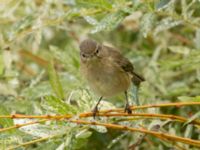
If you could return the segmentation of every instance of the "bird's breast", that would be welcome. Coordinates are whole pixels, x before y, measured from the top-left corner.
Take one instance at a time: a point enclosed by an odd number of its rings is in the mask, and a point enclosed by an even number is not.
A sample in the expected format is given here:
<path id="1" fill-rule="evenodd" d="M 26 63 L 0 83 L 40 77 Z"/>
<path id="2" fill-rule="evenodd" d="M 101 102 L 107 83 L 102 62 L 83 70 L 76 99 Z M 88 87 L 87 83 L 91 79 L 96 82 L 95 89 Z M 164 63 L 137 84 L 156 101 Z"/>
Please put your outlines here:
<path id="1" fill-rule="evenodd" d="M 82 65 L 81 68 L 83 75 L 87 80 L 90 86 L 94 91 L 96 93 L 101 96 L 103 96 L 107 97 L 115 95 L 121 92 L 123 92 L 129 88 L 131 81 L 129 74 L 124 71 L 121 67 L 114 63 L 109 61 L 110 60 L 100 60 L 102 61 L 98 61 L 87 64 Z"/>

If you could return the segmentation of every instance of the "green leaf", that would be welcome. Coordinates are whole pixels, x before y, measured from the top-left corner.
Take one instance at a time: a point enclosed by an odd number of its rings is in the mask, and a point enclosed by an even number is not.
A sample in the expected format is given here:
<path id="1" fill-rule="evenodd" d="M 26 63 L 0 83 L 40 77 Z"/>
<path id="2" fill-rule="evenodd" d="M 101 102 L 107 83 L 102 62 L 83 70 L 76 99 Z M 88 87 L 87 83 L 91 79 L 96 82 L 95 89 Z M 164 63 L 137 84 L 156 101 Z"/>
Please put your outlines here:
<path id="1" fill-rule="evenodd" d="M 76 114 L 77 110 L 76 112 L 75 106 L 74 108 L 72 105 L 66 103 L 62 100 L 54 96 L 50 95 L 44 97 L 42 102 L 42 106 L 46 109 L 59 114 Z"/>
<path id="2" fill-rule="evenodd" d="M 57 59 L 65 65 L 65 68 L 71 73 L 72 71 L 74 76 L 75 72 L 76 74 L 80 64 L 79 61 L 79 57 L 76 55 L 79 53 L 78 50 L 71 46 L 67 46 L 65 49 L 65 51 L 61 50 L 59 47 L 52 45 L 50 45 L 50 50 L 52 54 L 53 57 Z"/>
<path id="3" fill-rule="evenodd" d="M 183 20 L 174 20 L 173 18 L 169 17 L 162 19 L 158 24 L 156 27 L 154 34 L 155 37 L 158 33 L 159 33 L 172 28 L 182 24 L 183 22 Z"/>
<path id="4" fill-rule="evenodd" d="M 19 129 L 19 130 L 35 137 L 43 137 L 41 138 L 55 135 L 60 135 L 64 134 L 69 127 L 67 126 L 56 125 L 44 124 L 33 124 L 28 126 L 24 126 L 20 128 Z M 31 121 L 31 119 L 15 119 L 15 124 L 19 124 L 32 122 Z"/>
<path id="5" fill-rule="evenodd" d="M 193 125 L 191 124 L 189 125 L 188 125 L 185 131 L 184 136 L 184 137 L 189 138 L 191 138 L 193 133 Z"/>
<path id="6" fill-rule="evenodd" d="M 75 149 L 80 149 L 86 146 L 88 142 L 88 139 L 86 138 L 79 138 L 75 140 L 74 139 L 73 148 L 73 149 L 77 150 Z"/>
<path id="7" fill-rule="evenodd" d="M 200 101 L 200 96 L 196 96 L 195 98 L 194 96 L 194 101 Z"/>
<path id="8" fill-rule="evenodd" d="M 32 100 L 42 97 L 46 95 L 48 95 L 52 94 L 53 91 L 52 90 L 51 86 L 49 82 L 45 81 L 46 82 L 39 82 L 41 83 L 32 87 L 28 87 L 23 89 L 21 93 L 21 96 L 23 96 L 29 99 L 33 99 Z"/>
<path id="9" fill-rule="evenodd" d="M 191 49 L 187 47 L 183 46 L 169 46 L 169 50 L 175 53 L 177 53 L 182 54 L 186 56 L 187 55 L 189 55 Z"/>
<path id="10" fill-rule="evenodd" d="M 154 26 L 155 22 L 156 19 L 155 14 L 150 12 L 150 13 L 145 14 L 142 18 L 140 25 L 140 29 L 142 29 L 140 31 L 145 38 L 146 38 L 149 33 L 151 33 Z"/>
<path id="11" fill-rule="evenodd" d="M 196 48 L 200 50 L 200 28 L 196 30 L 195 40 L 195 44 Z"/>
<path id="12" fill-rule="evenodd" d="M 173 69 L 178 67 L 187 68 L 187 70 L 197 70 L 195 69 L 199 68 L 200 64 L 200 52 L 198 51 L 192 50 L 189 56 L 186 57 L 181 59 L 173 59 L 162 61 L 164 60 L 160 60 L 160 62 L 159 62 L 161 66 L 161 68 L 166 70 L 167 69 Z"/>
<path id="13" fill-rule="evenodd" d="M 84 19 L 90 24 L 96 26 L 94 25 L 98 25 L 98 21 L 94 18 L 90 16 L 84 16 Z"/>
<path id="14" fill-rule="evenodd" d="M 87 130 L 89 129 L 84 129 L 82 130 L 75 135 L 76 138 L 84 138 L 82 139 L 89 138 L 91 136 L 92 132 L 90 131 Z"/>
<path id="15" fill-rule="evenodd" d="M 9 127 L 14 125 L 13 120 L 9 118 L 0 118 L 0 126 L 5 127 L 3 128 L 8 127 Z M 10 115 L 10 114 L 6 108 L 2 105 L 0 105 L 0 114 L 3 115 Z"/>
<path id="16" fill-rule="evenodd" d="M 107 16 L 103 18 L 94 28 L 94 29 L 91 30 L 91 33 L 95 33 L 99 32 L 103 30 L 105 30 L 109 31 L 117 27 L 121 22 L 127 14 L 128 13 L 126 13 L 122 11 L 116 11 L 118 12 L 114 13 L 106 15 Z"/>
<path id="17" fill-rule="evenodd" d="M 33 14 L 26 16 L 20 20 L 16 22 L 13 26 L 12 31 L 8 32 L 9 40 L 13 40 L 17 35 L 19 33 L 32 26 L 34 22 L 35 18 L 33 15 Z"/>
<path id="18" fill-rule="evenodd" d="M 81 6 L 86 7 L 95 7 L 105 9 L 111 9 L 112 7 L 112 5 L 109 1 L 105 0 L 76 0 L 76 3 Z"/>
<path id="19" fill-rule="evenodd" d="M 180 96 L 177 98 L 181 101 L 198 101 L 196 102 L 200 101 L 200 96 L 191 97 L 189 96 Z"/>
<path id="20" fill-rule="evenodd" d="M 200 111 L 195 114 L 189 119 L 188 120 L 185 124 L 184 122 L 184 125 L 182 126 L 184 126 L 191 123 L 193 121 L 197 119 L 200 119 Z"/>
<path id="21" fill-rule="evenodd" d="M 159 10 L 164 8 L 168 6 L 166 5 L 172 0 L 160 0 L 156 5 L 156 9 L 158 9 Z"/>
<path id="22" fill-rule="evenodd" d="M 106 133 L 107 132 L 107 128 L 103 126 L 92 126 L 90 127 L 100 133 Z"/>
<path id="23" fill-rule="evenodd" d="M 51 63 L 49 65 L 48 70 L 50 83 L 53 90 L 57 97 L 61 98 L 59 99 L 64 99 L 64 94 L 62 86 L 60 82 L 59 76 L 58 75 L 54 67 L 54 64 L 51 60 Z"/>
<path id="24" fill-rule="evenodd" d="M 123 139 L 127 134 L 127 132 L 126 132 L 122 134 L 121 134 L 112 140 L 107 147 L 107 149 L 111 149 L 113 146 L 114 145 L 118 143 L 122 140 L 123 140 Z"/>
<path id="25" fill-rule="evenodd" d="M 3 73 L 4 67 L 3 58 L 2 54 L 0 54 L 0 77 Z"/>
<path id="26" fill-rule="evenodd" d="M 63 149 L 65 146 L 67 150 L 75 150 L 80 149 L 84 147 L 87 149 L 89 149 L 85 146 L 87 146 L 88 138 L 91 136 L 91 132 L 87 130 L 90 128 L 86 126 L 82 128 L 80 126 L 78 127 L 79 126 L 75 126 L 71 128 L 68 132 L 64 139 L 65 139 L 65 142 L 63 143 L 59 146 L 59 150 Z"/>

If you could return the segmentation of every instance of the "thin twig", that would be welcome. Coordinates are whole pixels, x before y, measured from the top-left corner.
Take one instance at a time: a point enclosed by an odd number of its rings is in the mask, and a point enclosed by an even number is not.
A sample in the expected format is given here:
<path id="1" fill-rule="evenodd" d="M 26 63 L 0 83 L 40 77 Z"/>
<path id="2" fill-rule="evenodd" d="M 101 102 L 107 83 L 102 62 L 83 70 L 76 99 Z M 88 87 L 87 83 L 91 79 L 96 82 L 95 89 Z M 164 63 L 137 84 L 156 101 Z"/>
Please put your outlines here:
<path id="1" fill-rule="evenodd" d="M 132 128 L 130 127 L 120 125 L 107 123 L 91 122 L 86 121 L 82 120 L 68 120 L 68 121 L 79 124 L 84 124 L 95 125 L 104 126 L 108 128 L 118 129 L 123 130 L 127 130 L 133 132 L 139 132 L 152 135 L 155 136 L 160 139 L 170 141 L 180 142 L 200 147 L 200 141 L 180 137 L 171 135 L 169 134 L 152 131 L 149 131 L 145 129 Z M 187 120 L 188 119 L 180 116 L 173 115 L 159 114 L 154 114 L 140 113 L 130 114 L 122 113 L 123 109 L 119 108 L 121 109 L 104 110 L 99 112 L 99 116 L 106 117 L 127 116 L 139 116 L 142 118 L 151 118 L 170 119 L 175 121 L 186 122 Z M 35 115 L 26 115 L 17 114 L 13 115 L 4 115 L 0 116 L 0 118 L 10 118 L 14 119 L 21 118 L 41 119 L 43 120 L 35 121 L 23 124 L 18 124 L 14 126 L 6 128 L 0 129 L 0 132 L 29 125 L 44 122 L 50 120 L 57 120 L 70 119 L 74 116 L 69 114 L 63 115 L 54 115 L 56 116 L 50 115 L 37 116 Z M 159 104 L 150 105 L 136 106 L 132 106 L 131 110 L 150 108 L 166 107 L 177 106 L 175 107 L 194 105 L 200 105 L 200 102 L 181 102 L 177 103 L 173 103 Z M 91 117 L 93 113 L 89 112 L 87 113 L 83 113 L 79 114 L 79 118 Z M 199 126 L 200 125 L 200 121 L 198 120 L 193 120 L 191 123 L 195 124 Z M 34 143 L 32 140 L 31 142 L 27 142 L 27 146 L 30 143 Z M 36 142 L 41 140 L 37 139 L 39 140 L 35 140 Z M 115 113 L 118 112 L 120 113 Z"/>
<path id="2" fill-rule="evenodd" d="M 42 119 L 44 120 L 40 120 L 26 123 L 21 124 L 17 124 L 13 126 L 0 129 L 0 133 L 1 132 L 9 130 L 19 128 L 25 126 L 31 125 L 44 122 L 49 120 L 47 119 Z"/>
<path id="3" fill-rule="evenodd" d="M 134 116 L 138 116 L 146 118 L 153 118 L 166 119 L 170 119 L 176 121 L 182 122 L 186 122 L 187 120 L 188 119 L 180 116 L 174 115 L 160 114 L 142 113 L 135 113 L 131 114 L 123 113 L 99 113 L 98 116 L 105 117 L 116 117 L 116 116 L 120 117 L 124 116 L 129 117 Z M 65 115 L 40 115 L 42 116 L 26 115 L 16 114 L 14 115 L 6 115 L 0 116 L 0 118 L 16 118 L 14 119 L 20 118 L 39 119 L 47 119 L 51 120 L 52 119 L 56 120 L 63 119 L 69 119 L 73 117 L 74 116 L 69 114 Z M 92 117 L 93 114 L 90 112 L 86 113 L 83 113 L 79 114 L 80 119 L 81 118 Z M 191 124 L 194 124 L 200 126 L 200 121 L 198 120 L 193 120 L 192 119 Z"/>
<path id="4" fill-rule="evenodd" d="M 200 102 L 190 101 L 186 102 L 182 102 L 170 103 L 162 104 L 164 103 L 160 104 L 152 104 L 148 105 L 134 106 L 131 107 L 131 110 L 144 109 L 149 108 L 153 108 L 168 107 L 173 107 L 171 106 L 176 107 L 189 106 L 196 105 L 200 105 Z M 100 111 L 101 113 L 116 112 L 122 112 L 125 110 L 121 108 L 116 109 L 104 110 Z"/>
<path id="5" fill-rule="evenodd" d="M 125 130 L 133 132 L 139 132 L 144 133 L 155 136 L 156 137 L 160 139 L 168 140 L 172 141 L 181 142 L 187 144 L 189 144 L 195 146 L 200 147 L 200 142 L 199 140 L 195 140 L 187 138 L 180 137 L 178 136 L 172 135 L 165 133 L 153 131 L 150 131 L 143 128 L 134 128 L 126 126 L 119 125 L 115 124 L 105 123 L 95 122 L 91 122 L 83 120 L 69 120 L 69 122 L 71 122 L 79 124 L 93 125 L 102 126 L 109 128 L 123 130 Z"/>
<path id="6" fill-rule="evenodd" d="M 25 146 L 26 146 L 36 143 L 50 139 L 58 136 L 62 136 L 60 134 L 58 135 L 53 135 L 41 138 L 27 142 L 14 146 L 7 149 L 8 150 L 13 150 L 20 147 Z"/>
<path id="7" fill-rule="evenodd" d="M 135 128 L 121 125 L 106 123 L 95 122 L 91 122 L 83 120 L 68 120 L 66 121 L 78 124 L 89 125 L 103 126 L 109 128 L 121 130 L 131 131 L 132 132 L 138 132 L 146 134 L 152 135 L 162 140 L 173 142 L 179 142 L 195 146 L 200 147 L 200 142 L 199 140 L 195 140 L 187 138 L 180 137 L 173 135 L 169 135 L 171 134 L 164 133 L 153 131 L 148 130 L 144 128 Z M 52 136 L 46 137 L 35 140 L 18 145 L 14 147 L 9 148 L 9 150 L 17 148 L 22 146 L 26 146 L 34 143 L 49 139 L 50 138 L 57 136 L 58 135 L 54 135 Z"/>

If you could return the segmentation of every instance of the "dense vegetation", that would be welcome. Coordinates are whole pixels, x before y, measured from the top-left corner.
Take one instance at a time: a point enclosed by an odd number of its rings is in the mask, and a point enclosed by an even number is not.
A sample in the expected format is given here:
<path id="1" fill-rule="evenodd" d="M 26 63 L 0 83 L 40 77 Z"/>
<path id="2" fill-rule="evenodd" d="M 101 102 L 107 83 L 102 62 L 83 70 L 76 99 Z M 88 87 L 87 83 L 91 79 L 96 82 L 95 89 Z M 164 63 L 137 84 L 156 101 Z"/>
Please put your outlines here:
<path id="1" fill-rule="evenodd" d="M 80 0 L 9 0 L 1 0 L 0 5 L 0 116 L 15 114 L 34 115 L 38 116 L 47 115 L 62 115 L 67 114 L 74 115 L 73 119 L 78 119 L 77 115 L 84 112 L 90 112 L 97 101 L 98 97 L 92 92 L 79 72 L 79 42 L 88 37 L 97 41 L 117 48 L 134 64 L 135 70 L 144 76 L 146 80 L 141 86 L 139 93 L 141 105 L 177 102 L 200 102 L 200 0 L 194 0 Z M 14 147 L 38 150 L 55 149 L 60 150 L 65 149 L 69 150 L 78 149 L 84 150 L 119 149 L 132 149 L 136 148 L 153 150 L 158 149 L 198 149 L 197 147 L 174 140 L 160 138 L 139 132 L 131 132 L 88 124 L 84 125 L 68 122 L 67 119 L 61 120 L 52 120 L 19 128 L 15 125 L 35 121 L 27 118 L 23 119 L 18 119 L 12 118 L 0 118 L 0 150 Z M 166 119 L 157 117 L 151 118 L 144 116 L 130 118 L 121 116 L 113 117 L 97 117 L 95 121 L 116 124 L 136 128 L 141 128 L 200 141 L 200 127 L 198 120 L 200 116 L 199 105 L 180 107 L 167 107 L 136 110 L 135 113 L 176 115 L 191 119 L 177 123 L 173 117 Z M 120 108 L 124 107 L 124 95 L 119 96 L 104 100 L 101 105 L 101 110 Z M 135 104 L 133 96 L 130 91 L 129 99 Z M 86 121 L 94 121 L 92 118 L 81 118 Z M 14 125 L 14 129 L 1 130 Z"/>

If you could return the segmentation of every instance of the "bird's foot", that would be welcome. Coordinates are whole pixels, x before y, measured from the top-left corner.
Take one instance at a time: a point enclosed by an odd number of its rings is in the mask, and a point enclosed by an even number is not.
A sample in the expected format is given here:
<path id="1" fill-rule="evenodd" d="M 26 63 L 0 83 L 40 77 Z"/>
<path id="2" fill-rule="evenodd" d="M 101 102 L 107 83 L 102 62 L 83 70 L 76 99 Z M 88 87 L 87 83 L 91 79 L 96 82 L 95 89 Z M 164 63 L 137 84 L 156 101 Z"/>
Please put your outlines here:
<path id="1" fill-rule="evenodd" d="M 132 111 L 129 104 L 126 104 L 124 111 L 126 113 L 127 111 L 128 114 L 132 114 Z"/>
<path id="2" fill-rule="evenodd" d="M 95 118 L 98 113 L 98 107 L 95 106 L 93 110 L 92 111 L 93 115 L 92 113 L 94 120 Z"/>

